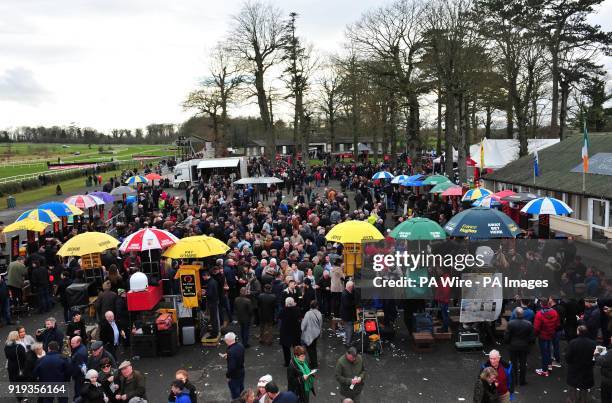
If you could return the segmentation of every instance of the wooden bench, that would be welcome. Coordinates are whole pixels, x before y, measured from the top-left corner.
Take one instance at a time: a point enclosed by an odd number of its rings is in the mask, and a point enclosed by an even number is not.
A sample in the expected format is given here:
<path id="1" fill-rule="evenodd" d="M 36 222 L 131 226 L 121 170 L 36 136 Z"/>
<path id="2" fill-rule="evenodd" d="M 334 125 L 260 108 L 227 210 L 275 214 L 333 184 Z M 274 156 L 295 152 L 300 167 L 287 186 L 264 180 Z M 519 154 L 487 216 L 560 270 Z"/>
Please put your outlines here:
<path id="1" fill-rule="evenodd" d="M 413 341 L 413 345 L 414 351 L 419 352 L 433 352 L 433 345 L 435 340 L 432 334 L 428 332 L 422 332 L 420 333 L 412 333 Z"/>
<path id="2" fill-rule="evenodd" d="M 436 341 L 442 341 L 451 340 L 453 334 L 449 331 L 445 332 L 441 332 L 441 326 L 437 326 L 439 327 L 434 327 L 434 331 L 433 336 Z"/>

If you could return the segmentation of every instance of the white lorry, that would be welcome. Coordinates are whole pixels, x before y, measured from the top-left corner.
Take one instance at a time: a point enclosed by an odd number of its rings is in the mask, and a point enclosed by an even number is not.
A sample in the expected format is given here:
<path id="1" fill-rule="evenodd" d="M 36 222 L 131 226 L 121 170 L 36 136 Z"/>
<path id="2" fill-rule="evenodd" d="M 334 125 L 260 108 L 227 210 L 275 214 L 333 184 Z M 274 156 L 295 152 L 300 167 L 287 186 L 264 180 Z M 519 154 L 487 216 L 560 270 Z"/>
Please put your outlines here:
<path id="1" fill-rule="evenodd" d="M 208 180 L 210 176 L 215 174 L 232 177 L 236 180 L 248 177 L 247 162 L 246 157 L 231 157 L 227 158 L 218 158 L 194 159 L 177 164 L 174 168 L 173 188 L 186 189 L 191 183 L 196 182 L 201 178 Z"/>

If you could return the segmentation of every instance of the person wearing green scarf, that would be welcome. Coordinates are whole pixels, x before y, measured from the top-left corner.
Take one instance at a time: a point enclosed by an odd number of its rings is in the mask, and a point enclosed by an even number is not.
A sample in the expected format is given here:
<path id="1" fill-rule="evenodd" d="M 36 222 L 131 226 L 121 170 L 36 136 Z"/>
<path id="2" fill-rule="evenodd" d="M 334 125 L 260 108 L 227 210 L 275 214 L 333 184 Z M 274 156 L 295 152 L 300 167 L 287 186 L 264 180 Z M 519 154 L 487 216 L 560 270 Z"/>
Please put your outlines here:
<path id="1" fill-rule="evenodd" d="M 306 360 L 306 351 L 304 347 L 300 346 L 296 346 L 293 351 L 293 357 L 287 369 L 288 389 L 297 395 L 300 403 L 308 403 L 309 401 L 310 394 L 315 394 L 314 385 L 314 374 L 312 373 Z"/>

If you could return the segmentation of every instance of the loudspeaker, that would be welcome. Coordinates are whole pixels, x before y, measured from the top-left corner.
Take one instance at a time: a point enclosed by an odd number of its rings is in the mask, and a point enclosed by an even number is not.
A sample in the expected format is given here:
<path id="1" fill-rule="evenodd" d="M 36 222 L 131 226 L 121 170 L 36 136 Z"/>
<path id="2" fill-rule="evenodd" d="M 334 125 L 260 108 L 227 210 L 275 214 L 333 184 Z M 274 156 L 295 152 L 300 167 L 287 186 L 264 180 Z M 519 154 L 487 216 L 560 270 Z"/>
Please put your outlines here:
<path id="1" fill-rule="evenodd" d="M 95 288 L 95 284 L 91 283 L 75 283 L 70 285 L 66 289 L 66 297 L 69 307 L 78 306 L 85 306 L 89 304 L 90 288 Z"/>
<path id="2" fill-rule="evenodd" d="M 179 346 L 177 328 L 174 324 L 170 329 L 161 331 L 157 331 L 157 350 L 159 355 L 171 356 L 175 355 L 178 350 Z"/>

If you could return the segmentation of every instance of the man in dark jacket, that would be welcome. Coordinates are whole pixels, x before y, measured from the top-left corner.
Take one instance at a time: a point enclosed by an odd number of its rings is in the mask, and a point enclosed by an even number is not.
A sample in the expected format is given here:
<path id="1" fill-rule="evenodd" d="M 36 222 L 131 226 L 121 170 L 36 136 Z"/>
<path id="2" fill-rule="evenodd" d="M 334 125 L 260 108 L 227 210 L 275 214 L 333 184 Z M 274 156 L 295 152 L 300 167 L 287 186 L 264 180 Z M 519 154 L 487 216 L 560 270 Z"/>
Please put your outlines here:
<path id="1" fill-rule="evenodd" d="M 208 310 L 211 326 L 211 331 L 207 337 L 208 338 L 216 338 L 219 333 L 220 324 L 219 311 L 219 304 L 220 296 L 219 285 L 216 279 L 212 277 L 210 271 L 204 271 L 201 276 L 206 284 L 205 296 L 206 298 L 206 309 Z"/>
<path id="2" fill-rule="evenodd" d="M 340 394 L 345 397 L 357 402 L 364 386 L 364 382 L 366 373 L 363 358 L 359 355 L 354 347 L 350 347 L 345 354 L 338 359 L 335 370 L 335 377 L 340 386 Z"/>
<path id="3" fill-rule="evenodd" d="M 36 331 L 36 340 L 43 343 L 43 349 L 48 352 L 48 347 L 51 342 L 54 341 L 59 345 L 57 346 L 63 346 L 64 334 L 57 328 L 56 323 L 56 318 L 50 317 L 45 320 L 45 328 L 42 332 Z"/>
<path id="4" fill-rule="evenodd" d="M 71 351 L 71 356 L 72 376 L 74 383 L 75 396 L 80 396 L 81 388 L 83 384 L 85 375 L 87 368 L 87 360 L 88 356 L 86 347 L 82 344 L 82 340 L 80 336 L 75 336 L 70 341 Z"/>
<path id="5" fill-rule="evenodd" d="M 48 353 L 38 361 L 33 371 L 33 379 L 40 382 L 69 382 L 71 375 L 71 367 L 69 361 L 59 353 L 59 345 L 55 340 L 48 343 Z M 43 398 L 42 403 L 52 403 L 55 398 Z M 68 403 L 68 397 L 58 398 L 59 403 Z"/>
<path id="6" fill-rule="evenodd" d="M 266 401 L 270 401 L 273 403 L 298 403 L 299 401 L 298 397 L 292 391 L 281 392 L 277 385 L 273 381 L 269 381 L 265 386 L 265 389 L 267 397 Z"/>
<path id="7" fill-rule="evenodd" d="M 498 350 L 491 350 L 489 353 L 489 357 L 488 361 L 481 365 L 480 371 L 487 367 L 491 367 L 497 371 L 497 378 L 496 387 L 498 398 L 500 403 L 508 403 L 512 400 L 512 396 L 514 392 L 513 367 L 513 363 L 502 360 Z"/>
<path id="8" fill-rule="evenodd" d="M 260 344 L 268 346 L 272 344 L 272 330 L 274 322 L 274 316 L 276 304 L 276 297 L 272 292 L 272 287 L 269 283 L 264 286 L 264 292 L 258 296 L 258 305 L 260 325 Z"/>
<path id="9" fill-rule="evenodd" d="M 252 307 L 251 300 L 247 296 L 247 287 L 240 288 L 240 296 L 235 299 L 234 304 L 234 315 L 240 326 L 240 334 L 241 340 L 245 348 L 249 348 L 249 332 L 252 319 Z"/>
<path id="10" fill-rule="evenodd" d="M 612 402 L 612 354 L 610 353 L 605 354 L 601 355 L 599 351 L 595 350 L 595 364 L 601 366 L 601 403 L 608 403 Z"/>
<path id="11" fill-rule="evenodd" d="M 31 284 L 38 297 L 39 313 L 46 313 L 50 311 L 52 307 L 52 303 L 49 290 L 49 273 L 46 266 L 41 265 L 38 260 L 32 261 Z"/>
<path id="12" fill-rule="evenodd" d="M 542 299 L 541 304 L 542 309 L 536 313 L 534 321 L 534 327 L 535 333 L 538 338 L 539 345 L 541 353 L 542 365 L 541 369 L 535 369 L 538 375 L 547 377 L 552 369 L 551 349 L 553 340 L 557 329 L 559 325 L 559 317 L 556 311 L 548 307 L 548 301 Z"/>
<path id="13" fill-rule="evenodd" d="M 586 325 L 588 332 L 588 336 L 593 340 L 597 340 L 598 333 L 601 326 L 601 316 L 600 309 L 597 302 L 597 298 L 585 298 L 584 302 L 584 306 L 585 306 L 582 324 Z"/>
<path id="14" fill-rule="evenodd" d="M 232 400 L 233 399 L 237 399 L 244 389 L 244 379 L 245 375 L 244 360 L 244 355 L 245 351 L 243 346 L 239 343 L 236 342 L 236 336 L 233 332 L 229 332 L 224 335 L 224 340 L 227 346 L 226 353 L 221 356 L 227 360 L 227 368 L 226 377 Z"/>
<path id="15" fill-rule="evenodd" d="M 98 315 L 98 320 L 102 321 L 106 312 L 111 311 L 116 315 L 117 313 L 116 311 L 118 295 L 113 291 L 111 289 L 111 285 L 110 281 L 106 281 L 103 285 L 103 290 L 98 296 L 95 303 L 95 308 Z"/>
<path id="16" fill-rule="evenodd" d="M 529 350 L 530 343 L 535 339 L 535 335 L 533 326 L 530 321 L 524 319 L 523 316 L 524 313 L 522 307 L 517 307 L 515 310 L 516 319 L 511 320 L 508 324 L 504 339 L 510 353 L 510 359 L 513 364 L 513 379 L 519 379 L 520 385 L 526 385 L 526 361 Z"/>
<path id="17" fill-rule="evenodd" d="M 101 371 L 101 362 L 103 358 L 108 358 L 110 362 L 112 368 L 116 368 L 116 361 L 112 354 L 104 349 L 104 342 L 97 340 L 92 343 L 90 347 L 90 351 L 91 353 L 88 359 L 87 364 L 87 369 L 93 369 L 99 372 Z"/>
<path id="18" fill-rule="evenodd" d="M 594 386 L 593 357 L 597 343 L 589 337 L 587 326 L 582 325 L 578 327 L 578 337 L 572 340 L 569 344 L 566 351 L 567 373 L 567 384 L 573 389 L 570 389 L 570 397 L 575 401 L 588 401 L 589 390 Z"/>
<path id="19" fill-rule="evenodd" d="M 344 343 L 346 347 L 351 347 L 354 329 L 354 322 L 357 320 L 356 315 L 356 308 L 354 294 L 353 295 L 354 284 L 352 281 L 348 281 L 345 286 L 345 289 L 341 296 L 340 313 L 340 317 L 344 324 L 345 334 L 345 339 Z"/>
<path id="20" fill-rule="evenodd" d="M 115 357 L 117 357 L 117 349 L 119 345 L 122 338 L 125 338 L 125 331 L 121 329 L 119 323 L 115 319 L 114 315 L 112 311 L 107 311 L 104 316 L 104 319 L 100 322 L 99 326 L 100 330 L 100 339 L 104 344 L 104 348 L 108 351 Z"/>
<path id="21" fill-rule="evenodd" d="M 119 385 L 119 388 L 116 392 L 115 398 L 118 402 L 125 403 L 129 402 L 133 397 L 139 397 L 146 400 L 146 395 L 145 378 L 143 374 L 136 370 L 134 370 L 130 361 L 123 361 L 119 366 L 119 374 L 114 382 Z"/>

